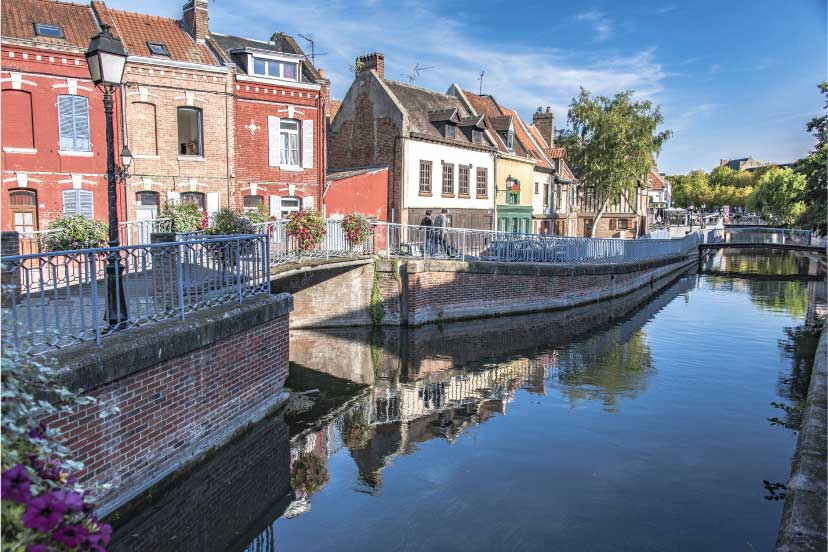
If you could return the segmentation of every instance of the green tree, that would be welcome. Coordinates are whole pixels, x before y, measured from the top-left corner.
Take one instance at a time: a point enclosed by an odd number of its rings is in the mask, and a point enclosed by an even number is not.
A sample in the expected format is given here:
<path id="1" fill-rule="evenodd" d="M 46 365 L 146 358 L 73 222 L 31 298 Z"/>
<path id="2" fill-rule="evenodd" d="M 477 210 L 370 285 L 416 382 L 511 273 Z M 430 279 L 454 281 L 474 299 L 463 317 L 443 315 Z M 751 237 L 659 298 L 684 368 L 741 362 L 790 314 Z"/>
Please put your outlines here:
<path id="1" fill-rule="evenodd" d="M 710 173 L 708 180 L 710 185 L 715 188 L 729 186 L 733 185 L 733 177 L 736 172 L 726 165 L 722 165 L 713 169 Z"/>
<path id="2" fill-rule="evenodd" d="M 568 147 L 568 158 L 572 161 L 577 177 L 592 190 L 600 204 L 593 224 L 593 235 L 608 204 L 620 196 L 627 196 L 635 206 L 635 190 L 639 182 L 646 181 L 646 176 L 653 164 L 654 157 L 671 134 L 668 129 L 660 132 L 656 129 L 664 121 L 660 109 L 649 101 L 634 101 L 632 91 L 624 91 L 611 98 L 603 96 L 593 96 L 582 88 L 578 97 L 573 99 L 569 106 L 568 119 L 571 129 L 563 138 L 563 144 Z"/>
<path id="3" fill-rule="evenodd" d="M 790 226 L 802 216 L 806 209 L 806 204 L 801 200 L 806 188 L 807 180 L 804 176 L 788 168 L 773 168 L 761 176 L 758 180 L 756 186 L 747 201 L 747 208 L 759 212 L 764 217 L 776 220 Z"/>
<path id="4" fill-rule="evenodd" d="M 799 160 L 795 166 L 795 171 L 806 178 L 806 185 L 800 199 L 807 205 L 797 223 L 817 230 L 823 235 L 828 234 L 828 213 L 826 209 L 826 201 L 828 197 L 828 177 L 826 177 L 826 166 L 828 166 L 828 115 L 824 114 L 814 118 L 806 125 L 806 129 L 818 140 L 815 147 L 807 157 Z M 824 109 L 828 112 L 828 82 L 819 83 L 820 92 L 825 95 L 825 104 Z"/>

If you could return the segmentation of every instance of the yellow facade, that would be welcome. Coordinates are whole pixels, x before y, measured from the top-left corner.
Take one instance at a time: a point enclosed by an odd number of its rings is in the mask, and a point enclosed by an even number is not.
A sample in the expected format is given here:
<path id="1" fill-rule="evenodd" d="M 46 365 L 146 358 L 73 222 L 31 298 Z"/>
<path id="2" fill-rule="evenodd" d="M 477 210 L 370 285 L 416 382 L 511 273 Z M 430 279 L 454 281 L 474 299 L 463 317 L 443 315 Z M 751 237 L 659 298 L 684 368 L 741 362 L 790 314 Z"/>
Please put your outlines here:
<path id="1" fill-rule="evenodd" d="M 528 233 L 532 233 L 532 210 L 534 162 L 509 157 L 501 156 L 495 160 L 496 190 L 495 202 L 497 215 L 496 229 L 500 231 Z M 518 180 L 520 189 L 516 195 L 510 193 L 511 185 L 513 180 Z"/>

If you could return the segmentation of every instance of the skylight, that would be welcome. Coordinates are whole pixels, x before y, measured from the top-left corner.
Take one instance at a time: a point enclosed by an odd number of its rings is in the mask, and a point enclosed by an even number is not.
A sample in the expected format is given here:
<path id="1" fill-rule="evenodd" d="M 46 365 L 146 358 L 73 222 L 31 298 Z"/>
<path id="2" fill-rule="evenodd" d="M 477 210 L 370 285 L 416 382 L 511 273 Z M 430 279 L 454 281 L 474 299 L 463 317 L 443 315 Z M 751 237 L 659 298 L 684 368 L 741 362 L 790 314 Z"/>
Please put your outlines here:
<path id="1" fill-rule="evenodd" d="M 42 36 L 54 38 L 64 38 L 64 34 L 62 29 L 59 25 L 55 25 L 42 23 L 34 23 L 35 31 L 37 35 Z"/>
<path id="2" fill-rule="evenodd" d="M 156 55 L 169 57 L 169 53 L 165 44 L 158 42 L 147 42 L 148 49 L 152 55 Z"/>

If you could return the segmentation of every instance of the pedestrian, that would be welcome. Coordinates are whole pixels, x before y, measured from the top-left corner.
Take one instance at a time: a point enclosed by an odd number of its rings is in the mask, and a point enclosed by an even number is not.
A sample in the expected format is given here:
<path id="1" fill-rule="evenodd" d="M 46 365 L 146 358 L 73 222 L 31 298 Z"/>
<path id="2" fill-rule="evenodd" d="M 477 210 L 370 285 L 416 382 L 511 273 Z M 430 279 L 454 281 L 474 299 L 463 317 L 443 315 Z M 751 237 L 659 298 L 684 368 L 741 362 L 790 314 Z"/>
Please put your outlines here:
<path id="1" fill-rule="evenodd" d="M 434 220 L 434 224 L 437 241 L 437 253 L 439 254 L 443 252 L 448 255 L 447 230 L 449 226 L 448 209 L 443 208 L 440 213 Z"/>
<path id="2" fill-rule="evenodd" d="M 427 209 L 423 218 L 420 223 L 420 227 L 426 227 L 422 230 L 423 234 L 423 250 L 422 252 L 423 256 L 432 253 L 433 239 L 434 241 L 433 230 L 434 221 L 431 216 L 433 212 L 429 209 Z"/>

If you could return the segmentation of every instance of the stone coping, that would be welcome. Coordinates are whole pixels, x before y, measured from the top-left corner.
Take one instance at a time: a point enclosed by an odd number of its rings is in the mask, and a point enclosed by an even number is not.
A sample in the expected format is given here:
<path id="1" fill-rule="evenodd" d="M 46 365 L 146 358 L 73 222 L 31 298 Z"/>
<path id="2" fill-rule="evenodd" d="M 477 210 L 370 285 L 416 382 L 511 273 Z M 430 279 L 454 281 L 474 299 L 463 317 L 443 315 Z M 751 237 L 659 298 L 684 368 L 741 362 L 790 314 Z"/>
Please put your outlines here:
<path id="1" fill-rule="evenodd" d="M 826 536 L 827 495 L 826 490 L 826 448 L 828 444 L 826 437 L 826 416 L 828 412 L 828 398 L 826 380 L 828 376 L 828 331 L 823 327 L 813 366 L 807 399 L 802 417 L 802 424 L 792 465 L 791 478 L 788 483 L 786 497 L 777 540 L 777 552 L 816 551 L 824 552 L 828 543 Z"/>
<path id="2" fill-rule="evenodd" d="M 242 303 L 235 303 L 189 313 L 184 320 L 172 319 L 128 330 L 102 339 L 101 347 L 93 342 L 82 343 L 49 354 L 48 358 L 55 359 L 60 369 L 60 380 L 69 389 L 80 393 L 84 393 L 163 362 L 186 354 L 288 314 L 293 310 L 293 296 L 286 293 L 249 298 Z"/>

